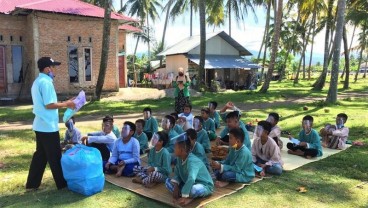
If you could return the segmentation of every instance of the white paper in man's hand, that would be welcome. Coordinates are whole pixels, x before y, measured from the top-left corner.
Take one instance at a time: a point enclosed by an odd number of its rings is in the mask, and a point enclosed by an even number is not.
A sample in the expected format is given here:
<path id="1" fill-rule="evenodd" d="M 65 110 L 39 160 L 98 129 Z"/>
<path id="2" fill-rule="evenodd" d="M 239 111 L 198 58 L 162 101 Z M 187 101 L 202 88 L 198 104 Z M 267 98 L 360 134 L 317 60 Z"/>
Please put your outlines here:
<path id="1" fill-rule="evenodd" d="M 86 101 L 86 98 L 84 90 L 80 91 L 78 95 L 73 101 L 75 104 L 75 108 L 74 110 L 69 108 L 65 111 L 63 118 L 63 122 L 65 123 L 73 116 L 85 105 Z"/>

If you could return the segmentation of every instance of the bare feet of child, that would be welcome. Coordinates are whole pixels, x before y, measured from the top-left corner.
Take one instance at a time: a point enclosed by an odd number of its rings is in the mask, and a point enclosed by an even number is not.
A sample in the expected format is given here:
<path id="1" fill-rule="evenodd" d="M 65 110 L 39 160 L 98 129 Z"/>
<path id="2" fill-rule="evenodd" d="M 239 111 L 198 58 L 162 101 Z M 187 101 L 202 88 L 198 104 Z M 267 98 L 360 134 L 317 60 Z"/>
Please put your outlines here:
<path id="1" fill-rule="evenodd" d="M 309 156 L 305 156 L 307 160 L 308 159 L 311 159 L 313 157 Z"/>
<path id="2" fill-rule="evenodd" d="M 257 172 L 256 177 L 261 178 L 265 177 L 266 176 L 265 171 L 262 171 L 258 173 Z"/>
<path id="3" fill-rule="evenodd" d="M 137 183 L 142 184 L 142 179 L 139 177 L 134 177 L 132 180 L 133 183 Z"/>
<path id="4" fill-rule="evenodd" d="M 149 188 L 151 188 L 155 186 L 157 184 L 155 183 L 149 183 L 145 185 L 144 186 L 144 187 Z"/>
<path id="5" fill-rule="evenodd" d="M 188 197 L 189 198 L 180 198 L 177 200 L 177 204 L 182 205 L 180 206 L 185 206 L 189 204 L 189 203 L 193 201 L 193 199 Z"/>
<path id="6" fill-rule="evenodd" d="M 118 177 L 122 176 L 122 173 L 125 167 L 125 165 L 121 166 L 119 166 L 116 174 L 116 177 Z"/>
<path id="7" fill-rule="evenodd" d="M 230 182 L 221 181 L 216 181 L 215 183 L 215 187 L 220 188 L 224 187 L 230 184 L 228 183 Z"/>

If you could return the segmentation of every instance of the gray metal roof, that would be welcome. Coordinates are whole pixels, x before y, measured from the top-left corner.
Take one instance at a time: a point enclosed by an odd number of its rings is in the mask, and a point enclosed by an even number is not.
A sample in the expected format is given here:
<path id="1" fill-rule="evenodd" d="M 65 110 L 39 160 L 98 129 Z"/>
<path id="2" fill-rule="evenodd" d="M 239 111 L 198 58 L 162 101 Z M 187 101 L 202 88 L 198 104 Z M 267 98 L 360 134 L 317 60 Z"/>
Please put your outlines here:
<path id="1" fill-rule="evenodd" d="M 208 69 L 242 69 L 261 68 L 256 64 L 251 62 L 239 56 L 229 55 L 206 55 L 205 62 L 205 68 Z M 200 59 L 199 55 L 189 54 L 186 56 L 193 62 L 199 65 L 199 59 Z"/>
<path id="2" fill-rule="evenodd" d="M 198 36 L 192 36 L 185 39 L 171 46 L 165 50 L 158 54 L 158 56 L 162 56 L 180 54 L 186 54 L 191 50 L 200 45 L 200 35 L 196 35 Z M 239 55 L 244 56 L 252 55 L 252 53 L 251 53 L 225 32 L 221 30 L 221 32 L 206 34 L 206 40 L 208 40 L 216 36 L 219 36 L 239 51 Z"/>

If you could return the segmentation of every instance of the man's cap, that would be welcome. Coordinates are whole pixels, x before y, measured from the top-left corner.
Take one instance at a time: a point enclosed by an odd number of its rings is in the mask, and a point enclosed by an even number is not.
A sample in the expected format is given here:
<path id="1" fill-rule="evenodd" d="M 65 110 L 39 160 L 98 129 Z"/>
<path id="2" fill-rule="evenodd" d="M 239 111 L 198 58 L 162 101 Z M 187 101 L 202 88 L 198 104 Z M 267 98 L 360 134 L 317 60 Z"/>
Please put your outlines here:
<path id="1" fill-rule="evenodd" d="M 41 57 L 38 61 L 37 63 L 38 65 L 39 70 L 42 70 L 47 67 L 61 65 L 61 62 L 54 61 L 51 57 Z"/>

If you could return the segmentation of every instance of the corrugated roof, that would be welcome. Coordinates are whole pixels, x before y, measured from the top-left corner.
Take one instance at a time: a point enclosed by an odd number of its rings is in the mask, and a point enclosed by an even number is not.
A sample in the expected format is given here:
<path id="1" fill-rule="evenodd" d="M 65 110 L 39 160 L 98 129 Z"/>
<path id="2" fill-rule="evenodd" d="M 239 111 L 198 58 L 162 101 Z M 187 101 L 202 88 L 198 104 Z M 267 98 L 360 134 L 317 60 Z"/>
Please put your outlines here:
<path id="1" fill-rule="evenodd" d="M 75 15 L 93 17 L 104 18 L 104 9 L 94 5 L 78 0 L 34 0 L 0 0 L 0 13 L 9 14 L 15 11 L 22 10 L 32 10 L 50 12 L 58 13 Z M 112 19 L 123 20 L 127 22 L 132 21 L 136 21 L 135 19 L 113 12 L 112 11 L 111 17 Z"/>
<path id="2" fill-rule="evenodd" d="M 171 55 L 180 54 L 185 54 L 189 52 L 191 50 L 200 45 L 200 35 L 195 35 L 197 36 L 192 36 L 185 39 L 173 45 L 167 49 L 162 52 L 157 55 L 159 56 Z M 225 32 L 221 31 L 219 32 L 206 34 L 206 40 L 208 40 L 216 36 L 219 36 L 239 51 L 239 55 L 245 56 L 252 55 L 252 54 L 235 40 L 231 37 Z"/>
<path id="3" fill-rule="evenodd" d="M 245 59 L 240 56 L 228 55 L 206 55 L 205 60 L 205 68 L 208 69 L 244 69 L 257 68 L 261 68 L 256 64 L 251 62 Z M 199 65 L 199 59 L 200 59 L 199 55 L 195 54 L 188 54 L 187 57 L 193 62 Z"/>
<path id="4" fill-rule="evenodd" d="M 121 25 L 117 28 L 120 30 L 125 30 L 131 32 L 141 32 L 143 31 L 139 28 L 135 27 L 131 25 L 125 24 Z"/>

